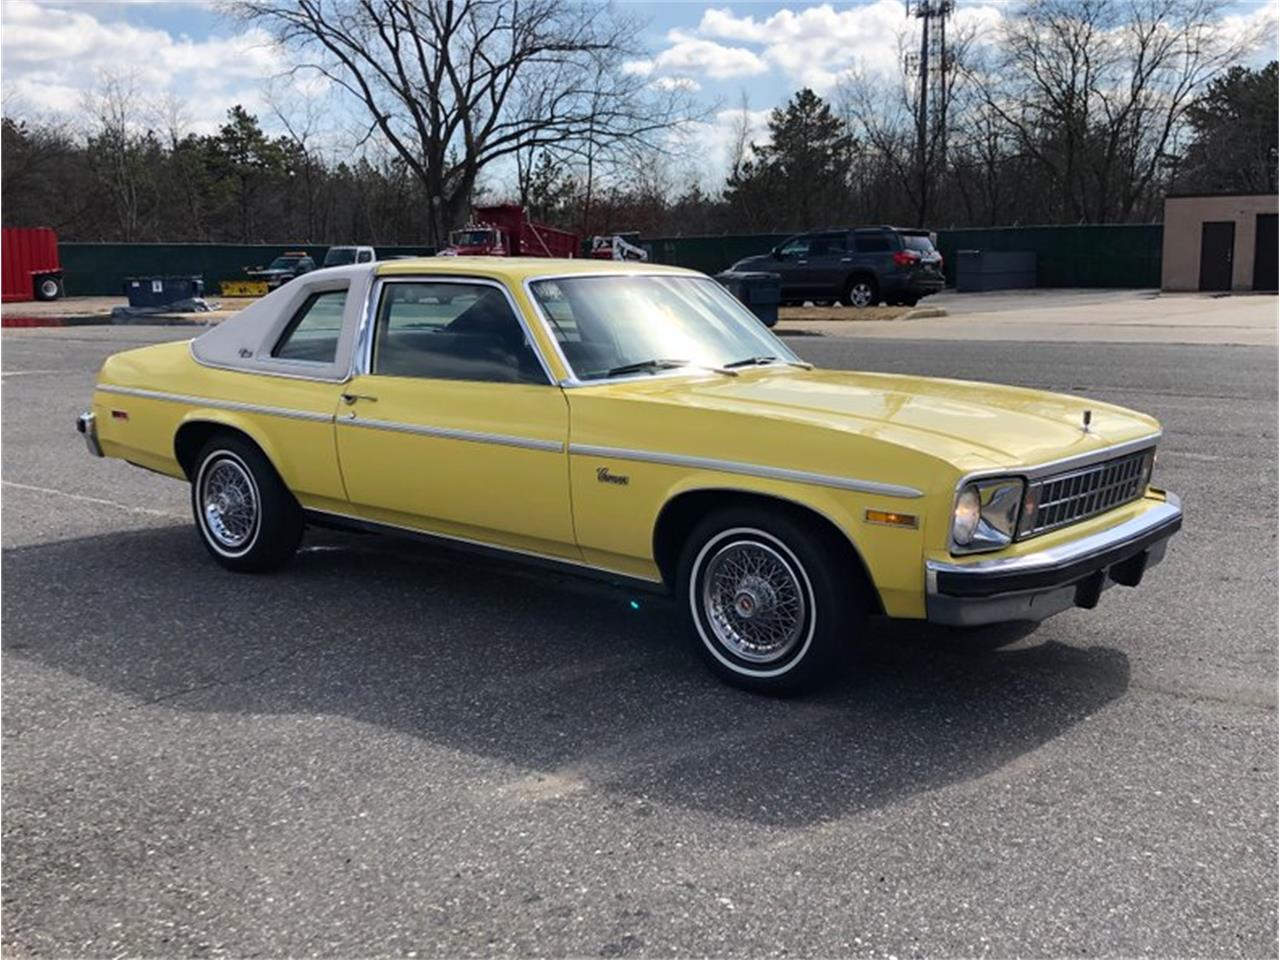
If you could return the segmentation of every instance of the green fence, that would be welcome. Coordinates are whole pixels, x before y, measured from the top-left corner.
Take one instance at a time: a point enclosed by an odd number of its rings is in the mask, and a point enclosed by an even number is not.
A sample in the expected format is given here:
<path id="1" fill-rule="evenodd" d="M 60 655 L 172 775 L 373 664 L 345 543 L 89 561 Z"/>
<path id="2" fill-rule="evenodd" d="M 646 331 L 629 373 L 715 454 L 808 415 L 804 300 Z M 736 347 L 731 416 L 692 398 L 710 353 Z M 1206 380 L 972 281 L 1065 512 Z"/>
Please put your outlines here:
<path id="1" fill-rule="evenodd" d="M 948 283 L 953 284 L 957 250 L 1030 251 L 1037 253 L 1037 285 L 1043 287 L 1088 287 L 1143 288 L 1160 286 L 1163 225 L 1081 225 L 985 228 L 938 230 L 938 244 L 947 264 Z M 683 266 L 713 274 L 748 256 L 765 253 L 790 234 L 762 234 L 647 238 L 644 242 L 656 262 Z"/>
<path id="2" fill-rule="evenodd" d="M 718 273 L 742 258 L 767 252 L 793 234 L 757 234 L 753 235 L 734 235 L 644 238 L 641 243 L 650 250 L 651 259 L 655 262 L 686 267 L 710 274 Z"/>
<path id="3" fill-rule="evenodd" d="M 1163 226 L 1159 224 L 1135 225 L 1090 225 L 939 230 L 938 245 L 946 261 L 948 282 L 953 284 L 957 251 L 980 250 L 998 252 L 1031 251 L 1037 254 L 1037 287 L 1120 288 L 1156 288 L 1160 287 Z"/>
<path id="4" fill-rule="evenodd" d="M 59 254 L 64 274 L 66 292 L 68 296 L 123 295 L 125 279 L 129 277 L 162 276 L 203 276 L 207 295 L 216 298 L 221 280 L 245 280 L 244 268 L 265 266 L 285 251 L 304 250 L 320 264 L 329 246 L 303 245 L 173 244 L 79 243 L 59 243 Z M 379 260 L 396 256 L 430 255 L 435 252 L 431 246 L 379 246 L 375 248 Z"/>
<path id="5" fill-rule="evenodd" d="M 1081 225 L 955 229 L 938 231 L 938 244 L 946 259 L 949 284 L 954 282 L 955 255 L 959 250 L 1032 251 L 1037 254 L 1037 284 L 1043 287 L 1159 287 L 1163 226 L 1157 225 Z M 59 247 L 67 295 L 121 295 L 126 277 L 176 275 L 202 275 L 208 296 L 216 296 L 221 280 L 244 279 L 244 267 L 264 266 L 286 250 L 305 250 L 320 264 L 328 246 L 304 245 L 60 243 Z M 765 253 L 791 234 L 730 235 L 644 238 L 655 262 L 685 266 L 714 275 L 744 257 Z M 433 248 L 425 246 L 376 247 L 378 258 L 433 254 Z"/>

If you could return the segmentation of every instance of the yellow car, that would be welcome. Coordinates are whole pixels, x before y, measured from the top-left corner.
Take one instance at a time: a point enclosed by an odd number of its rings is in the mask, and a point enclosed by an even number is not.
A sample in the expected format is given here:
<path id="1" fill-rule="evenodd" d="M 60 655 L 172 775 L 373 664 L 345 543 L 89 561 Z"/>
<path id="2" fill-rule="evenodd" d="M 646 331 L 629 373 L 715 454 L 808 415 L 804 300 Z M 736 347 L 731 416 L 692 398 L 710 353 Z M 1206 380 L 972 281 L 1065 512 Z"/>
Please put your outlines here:
<path id="1" fill-rule="evenodd" d="M 792 690 L 834 675 L 874 614 L 969 626 L 1044 618 L 1073 606 L 1092 607 L 1111 583 L 1136 586 L 1182 523 L 1178 499 L 1149 485 L 1160 429 L 1155 419 L 1120 407 L 1040 391 L 949 380 L 811 369 L 713 280 L 692 271 L 644 264 L 491 258 L 380 262 L 312 271 L 195 340 L 130 350 L 107 359 L 80 428 L 91 451 L 188 481 L 200 538 L 216 561 L 234 571 L 267 571 L 290 560 L 308 524 L 398 532 L 509 553 L 675 593 L 689 622 L 691 640 L 723 679 L 760 690 Z"/>

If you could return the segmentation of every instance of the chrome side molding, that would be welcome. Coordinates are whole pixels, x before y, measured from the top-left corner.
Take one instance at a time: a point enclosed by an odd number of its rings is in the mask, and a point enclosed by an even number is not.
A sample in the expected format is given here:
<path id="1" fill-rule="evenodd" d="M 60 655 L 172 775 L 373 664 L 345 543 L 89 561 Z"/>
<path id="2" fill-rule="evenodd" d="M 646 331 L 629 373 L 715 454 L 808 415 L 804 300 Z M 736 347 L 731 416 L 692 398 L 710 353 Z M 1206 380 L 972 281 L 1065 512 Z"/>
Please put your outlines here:
<path id="1" fill-rule="evenodd" d="M 332 422 L 334 418 L 332 413 L 325 413 L 253 404 L 203 397 L 170 393 L 139 388 L 110 385 L 99 385 L 94 389 L 104 392 L 137 397 L 240 412 L 255 413 L 277 417 L 318 422 Z"/>
<path id="2" fill-rule="evenodd" d="M 662 465 L 685 467 L 756 477 L 817 485 L 858 492 L 912 499 L 923 496 L 923 492 L 915 488 L 873 481 L 732 461 L 677 454 L 571 443 L 568 452 L 576 455 L 646 462 Z"/>

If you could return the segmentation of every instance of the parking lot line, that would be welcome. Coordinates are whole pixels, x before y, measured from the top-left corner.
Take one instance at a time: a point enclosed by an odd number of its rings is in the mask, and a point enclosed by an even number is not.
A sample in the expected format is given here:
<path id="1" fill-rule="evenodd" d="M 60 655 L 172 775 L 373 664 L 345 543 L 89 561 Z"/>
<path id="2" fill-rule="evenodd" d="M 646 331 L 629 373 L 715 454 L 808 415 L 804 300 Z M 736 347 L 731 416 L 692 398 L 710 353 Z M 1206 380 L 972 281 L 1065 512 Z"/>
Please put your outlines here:
<path id="1" fill-rule="evenodd" d="M 11 487 L 28 491 L 65 497 L 73 500 L 107 506 L 133 513 L 187 520 L 186 515 L 173 512 L 132 506 L 105 499 L 76 494 L 57 489 L 21 483 L 7 480 L 0 481 L 6 487 Z"/>

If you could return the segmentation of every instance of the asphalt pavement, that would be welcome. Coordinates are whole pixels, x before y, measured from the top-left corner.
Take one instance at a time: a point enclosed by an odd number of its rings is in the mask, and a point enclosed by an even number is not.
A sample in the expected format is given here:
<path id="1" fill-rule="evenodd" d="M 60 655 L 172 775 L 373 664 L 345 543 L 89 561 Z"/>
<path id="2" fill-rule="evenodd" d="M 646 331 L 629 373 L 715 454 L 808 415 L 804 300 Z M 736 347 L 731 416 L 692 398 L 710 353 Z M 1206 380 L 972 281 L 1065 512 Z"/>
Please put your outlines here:
<path id="1" fill-rule="evenodd" d="M 214 566 L 196 539 L 183 484 L 87 454 L 73 427 L 103 357 L 130 344 L 183 337 L 182 330 L 137 327 L 4 331 L 3 367 L 3 940 L 5 956 L 563 955 L 590 956 L 1275 956 L 1277 952 L 1277 385 L 1274 347 L 968 341 L 959 325 L 953 341 L 794 336 L 789 342 L 810 361 L 835 366 L 998 380 L 1090 395 L 1157 414 L 1165 427 L 1156 480 L 1182 495 L 1188 522 L 1139 590 L 1111 589 L 1094 612 L 1069 611 L 1035 630 L 957 634 L 910 625 L 879 626 L 860 674 L 818 696 L 782 702 L 722 687 L 697 662 L 670 603 L 583 580 L 377 537 L 311 533 L 296 563 L 276 576 L 235 576 Z"/>

